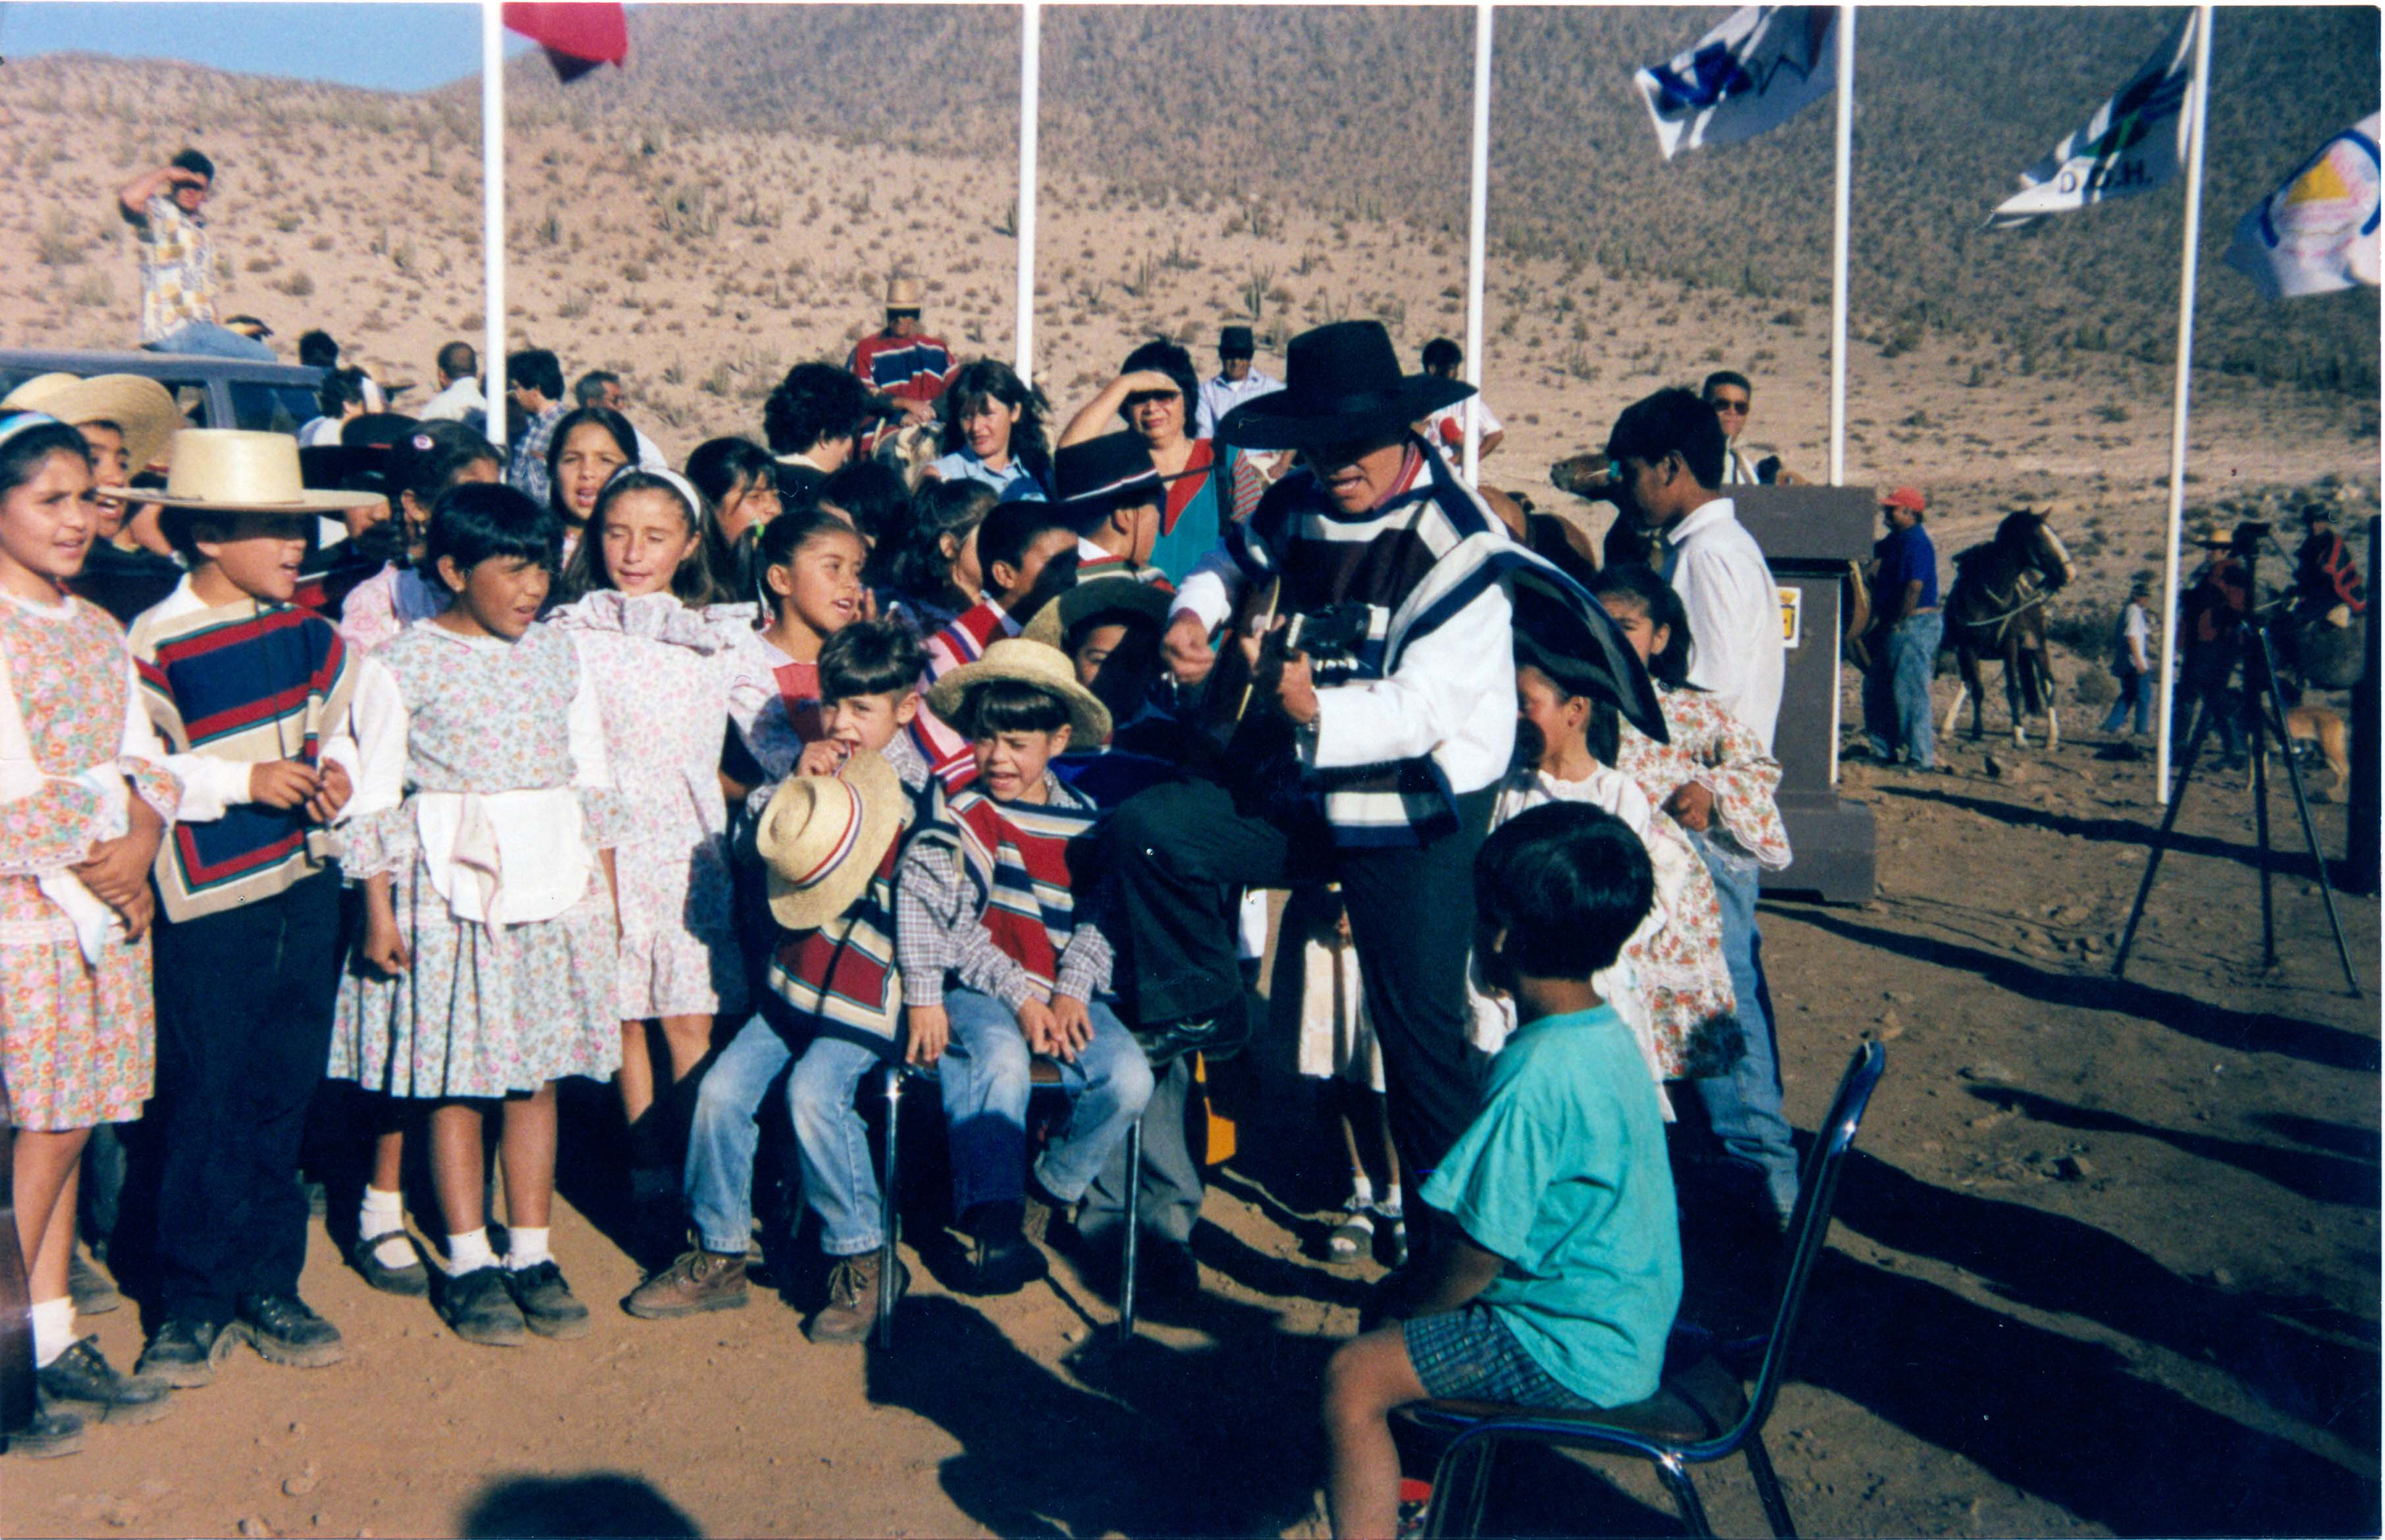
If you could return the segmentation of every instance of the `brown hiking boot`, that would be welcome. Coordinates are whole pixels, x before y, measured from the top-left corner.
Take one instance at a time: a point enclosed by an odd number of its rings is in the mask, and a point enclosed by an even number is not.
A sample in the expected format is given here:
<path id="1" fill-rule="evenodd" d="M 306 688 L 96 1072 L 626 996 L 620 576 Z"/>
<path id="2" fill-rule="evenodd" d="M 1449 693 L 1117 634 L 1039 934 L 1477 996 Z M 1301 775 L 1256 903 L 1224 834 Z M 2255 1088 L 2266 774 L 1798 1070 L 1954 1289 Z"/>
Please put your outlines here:
<path id="1" fill-rule="evenodd" d="M 864 1342 L 877 1323 L 881 1270 L 881 1252 L 874 1250 L 855 1256 L 835 1259 L 829 1277 L 827 1304 L 804 1327 L 806 1337 L 816 1344 L 845 1344 Z M 897 1299 L 907 1290 L 908 1270 L 897 1260 L 892 1292 Z"/>
<path id="2" fill-rule="evenodd" d="M 651 1320 L 681 1317 L 712 1310 L 742 1308 L 749 1299 L 745 1256 L 715 1254 L 699 1248 L 681 1254 L 668 1268 L 641 1284 L 622 1303 L 632 1316 Z"/>

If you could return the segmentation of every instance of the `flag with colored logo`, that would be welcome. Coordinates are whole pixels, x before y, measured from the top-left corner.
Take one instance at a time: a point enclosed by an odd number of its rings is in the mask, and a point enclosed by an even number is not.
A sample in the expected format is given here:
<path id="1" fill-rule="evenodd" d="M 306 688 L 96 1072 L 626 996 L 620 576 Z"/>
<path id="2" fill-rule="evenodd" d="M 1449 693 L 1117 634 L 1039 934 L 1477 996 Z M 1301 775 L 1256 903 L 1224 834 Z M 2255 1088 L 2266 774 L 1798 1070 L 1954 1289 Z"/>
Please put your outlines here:
<path id="1" fill-rule="evenodd" d="M 2379 115 L 2374 113 L 2321 145 L 2284 183 L 2241 217 L 2225 259 L 2250 278 L 2265 297 L 2272 300 L 2379 284 Z"/>
<path id="2" fill-rule="evenodd" d="M 1752 6 L 1740 8 L 1687 51 L 1635 72 L 1634 81 L 1652 115 L 1664 155 L 1668 161 L 1680 150 L 1750 139 L 1780 125 L 1807 106 L 1836 89 L 1835 6 Z"/>
<path id="3" fill-rule="evenodd" d="M 506 0 L 502 8 L 505 27 L 541 44 L 561 81 L 569 81 L 606 62 L 619 67 L 627 57 L 628 43 L 624 6 L 616 0 L 611 3 L 582 3 L 579 0 L 550 4 L 543 0 Z"/>
<path id="4" fill-rule="evenodd" d="M 2099 108 L 2085 127 L 2063 140 L 2049 156 L 2019 176 L 2022 191 L 2000 205 L 1988 218 L 1989 229 L 2014 229 L 2043 217 L 2146 192 L 2166 183 L 2182 165 L 2188 145 L 2188 118 L 2183 111 L 2191 72 L 2196 13 L 2191 10 L 2127 84 Z"/>

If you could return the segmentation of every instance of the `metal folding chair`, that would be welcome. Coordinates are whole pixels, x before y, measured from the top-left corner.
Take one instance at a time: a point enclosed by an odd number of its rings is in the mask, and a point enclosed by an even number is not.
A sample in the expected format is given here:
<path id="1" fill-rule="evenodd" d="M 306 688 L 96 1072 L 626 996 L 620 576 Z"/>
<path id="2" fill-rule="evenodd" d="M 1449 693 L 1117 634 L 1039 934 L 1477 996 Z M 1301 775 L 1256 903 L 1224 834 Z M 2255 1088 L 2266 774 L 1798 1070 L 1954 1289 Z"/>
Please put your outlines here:
<path id="1" fill-rule="evenodd" d="M 1474 1401 L 1421 1401 L 1398 1409 L 1397 1414 L 1418 1427 L 1455 1435 L 1438 1461 L 1426 1534 L 1480 1534 L 1495 1446 L 1507 1439 L 1644 1459 L 1654 1465 L 1691 1535 L 1713 1534 L 1689 1468 L 1743 1454 L 1773 1534 L 1787 1540 L 1796 1534 L 1760 1433 L 1772 1408 L 1813 1267 L 1828 1237 L 1837 1182 L 1884 1065 L 1884 1048 L 1867 1041 L 1854 1052 L 1808 1156 L 1790 1228 L 1791 1247 L 1773 1323 L 1751 1396 L 1735 1374 L 1709 1354 L 1666 1380 L 1655 1397 L 1632 1406 L 1605 1410 L 1572 1412 Z"/>
<path id="2" fill-rule="evenodd" d="M 897 1194 L 900 1108 L 905 1079 L 916 1078 L 933 1085 L 937 1077 L 934 1069 L 895 1062 L 884 1066 L 882 1083 L 887 1122 L 880 1174 L 881 1250 L 877 1327 L 880 1348 L 892 1348 L 900 1222 Z M 1121 1340 L 1134 1335 L 1135 1279 L 1139 1234 L 1139 1189 L 1142 1155 L 1142 1121 L 1139 1116 L 1130 1126 L 1126 1138 L 1126 1204 L 1118 1329 Z M 1030 1092 L 1060 1090 L 1062 1078 L 1056 1062 L 1039 1055 L 1030 1062 Z"/>

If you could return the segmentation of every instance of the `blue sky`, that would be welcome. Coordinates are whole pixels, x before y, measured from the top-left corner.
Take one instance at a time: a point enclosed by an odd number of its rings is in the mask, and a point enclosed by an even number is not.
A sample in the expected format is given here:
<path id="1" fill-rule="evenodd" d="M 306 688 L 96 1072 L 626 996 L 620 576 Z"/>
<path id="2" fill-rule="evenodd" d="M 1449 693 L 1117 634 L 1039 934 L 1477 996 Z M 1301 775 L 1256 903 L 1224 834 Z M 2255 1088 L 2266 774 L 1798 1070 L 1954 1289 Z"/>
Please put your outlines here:
<path id="1" fill-rule="evenodd" d="M 422 90 L 479 72 L 480 7 L 473 4 L 234 3 L 231 0 L 181 0 L 178 3 L 64 3 L 60 0 L 9 0 L 0 6 L 0 56 L 22 57 L 59 52 L 91 52 L 120 56 L 172 59 L 231 70 L 400 91 Z M 508 33 L 509 55 L 532 46 Z"/>

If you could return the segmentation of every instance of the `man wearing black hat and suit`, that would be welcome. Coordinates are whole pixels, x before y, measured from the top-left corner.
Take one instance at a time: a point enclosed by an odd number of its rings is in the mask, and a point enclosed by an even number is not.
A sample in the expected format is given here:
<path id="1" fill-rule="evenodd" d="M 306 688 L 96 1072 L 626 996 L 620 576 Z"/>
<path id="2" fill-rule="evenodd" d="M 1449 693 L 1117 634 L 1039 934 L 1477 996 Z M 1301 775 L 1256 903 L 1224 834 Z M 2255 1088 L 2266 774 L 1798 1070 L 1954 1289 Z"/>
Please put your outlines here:
<path id="1" fill-rule="evenodd" d="M 1234 942 L 1235 889 L 1338 879 L 1347 901 L 1368 1004 L 1384 1050 L 1394 1140 L 1420 1181 L 1477 1112 L 1477 1083 L 1467 1055 L 1465 976 L 1473 912 L 1471 863 L 1513 750 L 1516 724 L 1513 631 L 1525 590 L 1534 622 L 1564 622 L 1567 647 L 1611 683 L 1625 714 L 1663 732 L 1647 683 L 1594 602 L 1519 545 L 1409 426 L 1472 392 L 1461 382 L 1401 373 L 1388 333 L 1375 321 L 1321 327 L 1292 341 L 1288 388 L 1230 411 L 1217 436 L 1237 448 L 1299 451 L 1301 462 L 1188 578 L 1173 609 L 1164 652 L 1180 683 L 1204 679 L 1217 659 L 1209 639 L 1246 594 L 1280 578 L 1276 615 L 1301 617 L 1308 639 L 1272 681 L 1264 676 L 1217 779 L 1155 788 L 1120 807 L 1104 834 L 1123 1010 L 1154 1058 L 1238 1044 L 1248 1030 Z"/>
<path id="2" fill-rule="evenodd" d="M 1255 343 L 1251 327 L 1232 324 L 1222 328 L 1217 346 L 1220 366 L 1218 374 L 1200 385 L 1196 437 L 1214 437 L 1217 424 L 1232 408 L 1284 388 L 1282 382 L 1255 366 Z"/>

